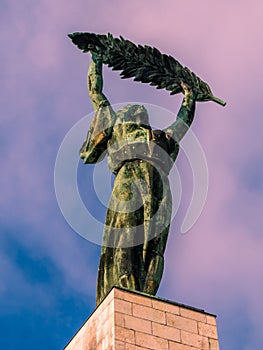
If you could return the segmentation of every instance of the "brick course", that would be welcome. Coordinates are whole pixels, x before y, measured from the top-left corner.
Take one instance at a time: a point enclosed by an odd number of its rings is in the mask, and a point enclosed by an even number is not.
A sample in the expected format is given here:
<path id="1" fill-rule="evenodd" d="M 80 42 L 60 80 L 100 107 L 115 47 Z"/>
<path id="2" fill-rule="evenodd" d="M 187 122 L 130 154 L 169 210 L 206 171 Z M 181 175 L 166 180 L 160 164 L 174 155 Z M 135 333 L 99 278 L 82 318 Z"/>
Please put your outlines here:
<path id="1" fill-rule="evenodd" d="M 118 288 L 113 288 L 111 292 L 107 296 L 64 349 L 65 350 L 219 350 L 216 323 L 216 317 L 201 310 L 171 302 L 141 293 L 126 290 Z"/>

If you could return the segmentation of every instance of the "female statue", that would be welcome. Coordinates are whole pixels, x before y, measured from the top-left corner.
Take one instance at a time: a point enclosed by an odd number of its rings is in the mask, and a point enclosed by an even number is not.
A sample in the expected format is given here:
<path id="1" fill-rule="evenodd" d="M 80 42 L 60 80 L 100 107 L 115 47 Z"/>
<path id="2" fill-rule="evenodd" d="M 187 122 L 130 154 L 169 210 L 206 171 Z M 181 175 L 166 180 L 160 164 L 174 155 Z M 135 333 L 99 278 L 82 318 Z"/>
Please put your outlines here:
<path id="1" fill-rule="evenodd" d="M 192 123 L 195 109 L 195 93 L 187 84 L 180 82 L 184 93 L 183 101 L 175 122 L 165 130 L 152 130 L 149 124 L 148 113 L 144 106 L 136 105 L 128 105 L 115 113 L 108 100 L 103 93 L 102 62 L 99 57 L 93 52 L 88 74 L 88 85 L 89 95 L 96 113 L 88 132 L 87 138 L 80 151 L 80 156 L 85 163 L 95 163 L 101 160 L 107 151 L 109 168 L 116 176 L 106 216 L 97 283 L 97 306 L 114 286 L 118 286 L 155 295 L 158 289 L 163 272 L 164 264 L 164 253 L 170 224 L 172 204 L 169 182 L 167 177 L 179 151 L 179 143 Z"/>

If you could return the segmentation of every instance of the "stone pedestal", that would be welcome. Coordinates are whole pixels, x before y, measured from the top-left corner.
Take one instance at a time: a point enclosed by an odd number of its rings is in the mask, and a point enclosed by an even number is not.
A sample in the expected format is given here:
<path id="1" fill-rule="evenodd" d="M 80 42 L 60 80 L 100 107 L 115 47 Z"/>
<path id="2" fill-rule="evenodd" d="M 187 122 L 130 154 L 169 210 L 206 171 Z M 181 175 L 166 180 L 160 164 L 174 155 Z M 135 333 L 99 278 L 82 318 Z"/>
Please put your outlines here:
<path id="1" fill-rule="evenodd" d="M 140 293 L 126 290 L 116 287 L 114 287 L 108 295 L 83 325 L 77 333 L 63 350 L 219 350 L 216 323 L 216 317 L 201 310 Z"/>

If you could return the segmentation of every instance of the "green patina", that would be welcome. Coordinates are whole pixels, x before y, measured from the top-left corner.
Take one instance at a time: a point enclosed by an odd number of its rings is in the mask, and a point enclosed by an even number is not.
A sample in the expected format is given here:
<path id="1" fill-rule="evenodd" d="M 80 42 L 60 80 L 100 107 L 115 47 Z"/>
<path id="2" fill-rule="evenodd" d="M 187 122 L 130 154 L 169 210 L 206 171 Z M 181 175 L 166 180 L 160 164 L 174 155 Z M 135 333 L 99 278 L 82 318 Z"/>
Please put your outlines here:
<path id="1" fill-rule="evenodd" d="M 195 109 L 195 101 L 214 101 L 224 106 L 226 103 L 213 95 L 209 86 L 196 75 L 172 57 L 161 53 L 155 47 L 137 45 L 123 38 L 114 38 L 111 34 L 105 35 L 90 33 L 75 33 L 68 35 L 82 52 L 89 52 L 93 55 L 88 74 L 88 90 L 93 107 L 96 112 L 89 129 L 87 137 L 80 151 L 80 156 L 85 163 L 97 163 L 108 153 L 108 167 L 116 176 L 106 215 L 97 283 L 97 305 L 101 302 L 114 285 L 155 295 L 162 277 L 164 264 L 164 255 L 171 217 L 172 203 L 168 175 L 179 152 L 179 144 L 193 121 Z M 147 110 L 141 105 L 128 105 L 115 113 L 103 92 L 102 64 L 106 64 L 114 70 L 120 70 L 122 78 L 129 78 L 170 91 L 171 95 L 183 92 L 184 98 L 175 122 L 165 130 L 152 130 L 149 123 Z"/>
<path id="2" fill-rule="evenodd" d="M 193 121 L 195 106 L 195 102 L 192 92 L 184 85 L 185 95 L 176 120 L 172 125 L 163 130 L 152 130 L 149 124 L 147 111 L 143 106 L 135 105 L 128 105 L 119 111 L 115 112 L 102 91 L 103 82 L 102 75 L 102 63 L 93 55 L 88 74 L 88 82 L 89 94 L 96 113 L 88 132 L 87 138 L 82 147 L 79 154 L 85 163 L 95 163 L 101 160 L 107 152 L 109 168 L 116 176 L 106 216 L 98 275 L 97 286 L 97 305 L 103 299 L 114 285 L 144 292 L 152 295 L 156 294 L 162 277 L 164 265 L 164 255 L 171 217 L 172 201 L 168 177 L 169 172 L 178 154 L 180 141 Z"/>

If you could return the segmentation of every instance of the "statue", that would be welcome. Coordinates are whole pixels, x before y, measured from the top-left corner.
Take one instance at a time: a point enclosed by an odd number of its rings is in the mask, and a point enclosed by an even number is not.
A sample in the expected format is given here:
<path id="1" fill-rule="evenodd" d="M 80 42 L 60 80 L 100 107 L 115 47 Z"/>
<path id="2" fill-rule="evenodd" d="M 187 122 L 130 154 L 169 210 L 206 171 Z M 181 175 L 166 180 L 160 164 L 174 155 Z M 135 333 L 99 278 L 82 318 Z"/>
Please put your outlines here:
<path id="1" fill-rule="evenodd" d="M 212 100 L 224 105 L 225 103 L 212 95 L 210 87 L 188 69 L 182 67 L 179 63 L 169 56 L 160 54 L 158 50 L 147 47 L 137 46 L 123 39 L 114 39 L 110 34 L 107 36 L 88 33 L 75 33 L 69 36 L 83 51 L 91 51 L 92 57 L 88 73 L 88 85 L 89 95 L 94 109 L 96 113 L 88 132 L 87 138 L 80 151 L 80 156 L 85 163 L 95 163 L 99 161 L 108 153 L 108 164 L 110 169 L 116 176 L 106 215 L 97 283 L 97 305 L 101 302 L 114 285 L 155 295 L 159 287 L 163 272 L 164 264 L 164 255 L 170 224 L 172 204 L 168 175 L 179 152 L 179 144 L 193 121 L 196 101 L 207 101 Z M 135 81 L 150 82 L 160 88 L 164 87 L 174 93 L 183 92 L 184 96 L 182 104 L 174 123 L 163 130 L 153 130 L 149 124 L 148 113 L 144 106 L 138 105 L 128 105 L 118 111 L 114 111 L 103 92 L 102 63 L 110 65 L 115 69 L 123 69 L 122 74 L 124 78 L 135 76 Z M 166 77 L 160 72 L 160 68 L 154 71 L 154 64 L 145 67 L 147 52 L 154 62 L 154 57 L 161 55 L 166 71 Z M 127 64 L 127 55 L 132 55 L 131 49 L 124 51 L 120 49 L 120 43 L 132 48 L 137 55 L 137 67 L 135 62 Z M 172 70 L 171 62 L 176 64 L 177 74 L 172 81 L 172 77 L 167 77 L 167 65 Z M 145 56 L 141 60 L 141 67 L 138 62 L 140 57 L 144 52 Z"/>

